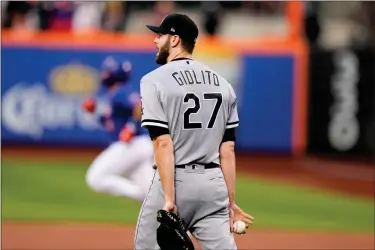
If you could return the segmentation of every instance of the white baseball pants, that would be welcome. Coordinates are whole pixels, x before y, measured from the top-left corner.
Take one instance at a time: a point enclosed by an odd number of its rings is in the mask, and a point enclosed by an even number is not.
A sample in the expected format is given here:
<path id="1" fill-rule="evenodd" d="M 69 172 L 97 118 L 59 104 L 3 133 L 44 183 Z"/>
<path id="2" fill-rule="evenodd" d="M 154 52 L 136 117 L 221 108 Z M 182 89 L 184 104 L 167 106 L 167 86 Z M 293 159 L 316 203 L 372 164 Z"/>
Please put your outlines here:
<path id="1" fill-rule="evenodd" d="M 86 174 L 86 181 L 89 187 L 93 189 L 94 191 L 102 193 L 107 193 L 114 196 L 122 196 L 134 199 L 140 202 L 143 202 L 152 180 L 155 171 L 152 167 L 153 161 L 153 144 L 148 135 L 143 135 L 132 138 L 134 139 L 129 143 L 119 141 L 112 144 L 96 157 L 89 168 Z"/>

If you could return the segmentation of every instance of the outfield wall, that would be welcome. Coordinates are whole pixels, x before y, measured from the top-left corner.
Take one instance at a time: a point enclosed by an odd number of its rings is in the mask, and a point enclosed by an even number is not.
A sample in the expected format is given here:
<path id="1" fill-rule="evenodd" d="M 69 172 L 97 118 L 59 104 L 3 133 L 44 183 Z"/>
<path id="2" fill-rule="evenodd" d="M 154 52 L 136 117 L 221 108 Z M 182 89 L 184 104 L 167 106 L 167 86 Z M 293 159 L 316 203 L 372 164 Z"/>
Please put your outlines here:
<path id="1" fill-rule="evenodd" d="M 308 135 L 308 152 L 319 155 L 323 154 L 343 158 L 350 157 L 370 159 L 375 160 L 375 52 L 373 48 L 367 47 L 355 48 L 357 47 L 347 47 L 338 49 L 330 50 L 319 48 L 313 48 L 310 53 L 309 60 L 309 102 Z"/>
<path id="2" fill-rule="evenodd" d="M 45 33 L 17 36 L 12 33 L 3 32 L 2 49 L 2 143 L 23 144 L 76 145 L 105 146 L 108 141 L 106 134 L 94 120 L 80 110 L 80 103 L 84 97 L 95 94 L 99 85 L 99 68 L 106 55 L 115 55 L 131 61 L 133 65 L 132 83 L 137 87 L 142 76 L 157 67 L 154 61 L 155 53 L 151 36 L 131 36 L 98 34 L 77 36 L 68 34 Z M 305 150 L 306 138 L 306 91 L 307 87 L 306 64 L 307 55 L 305 47 L 302 41 L 272 38 L 256 41 L 217 40 L 213 41 L 202 38 L 195 52 L 195 57 L 211 66 L 232 83 L 239 98 L 239 114 L 241 122 L 238 132 L 238 147 L 244 151 L 281 152 L 297 154 Z"/>

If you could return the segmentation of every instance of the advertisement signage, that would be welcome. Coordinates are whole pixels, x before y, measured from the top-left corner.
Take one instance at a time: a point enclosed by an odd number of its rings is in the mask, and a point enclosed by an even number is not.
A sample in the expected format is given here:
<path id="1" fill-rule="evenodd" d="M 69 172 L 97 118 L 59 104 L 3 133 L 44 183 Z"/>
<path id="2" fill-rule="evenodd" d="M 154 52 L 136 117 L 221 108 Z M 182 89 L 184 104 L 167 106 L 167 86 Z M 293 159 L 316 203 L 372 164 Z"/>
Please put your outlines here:
<path id="1" fill-rule="evenodd" d="M 46 47 L 33 44 L 33 46 L 5 44 L 2 49 L 2 143 L 19 143 L 79 145 L 102 146 L 107 144 L 109 139 L 105 131 L 100 127 L 95 118 L 83 112 L 80 108 L 83 98 L 95 94 L 99 87 L 100 64 L 109 55 L 115 55 L 131 61 L 133 65 L 133 70 L 131 82 L 138 91 L 140 79 L 149 72 L 158 67 L 155 62 L 155 51 L 138 49 L 125 48 L 117 50 L 112 49 L 58 48 L 58 46 Z M 239 106 L 240 126 L 237 132 L 238 148 L 247 151 L 279 151 L 291 153 L 293 146 L 293 105 L 296 80 L 296 59 L 292 52 L 282 54 L 242 52 L 235 50 L 230 47 L 211 46 L 206 48 L 200 48 L 194 53 L 195 58 L 217 71 L 231 83 L 237 95 Z"/>
<path id="2" fill-rule="evenodd" d="M 108 143 L 108 138 L 106 133 L 99 125 L 96 119 L 80 109 L 82 98 L 96 94 L 100 85 L 99 69 L 104 59 L 110 54 L 115 54 L 131 61 L 133 65 L 132 79 L 131 83 L 139 90 L 139 82 L 142 76 L 157 67 L 154 61 L 155 55 L 150 53 L 79 51 L 17 48 L 3 48 L 2 53 L 2 69 L 2 141 L 7 142 L 48 143 L 61 144 L 104 145 Z"/>
<path id="3" fill-rule="evenodd" d="M 331 51 L 318 50 L 312 51 L 310 61 L 310 92 L 308 151 L 314 153 L 319 153 L 332 154 L 346 156 L 372 156 L 374 153 L 374 111 L 375 101 L 374 94 L 375 76 L 374 72 L 375 66 L 375 53 L 369 49 L 344 49 Z"/>

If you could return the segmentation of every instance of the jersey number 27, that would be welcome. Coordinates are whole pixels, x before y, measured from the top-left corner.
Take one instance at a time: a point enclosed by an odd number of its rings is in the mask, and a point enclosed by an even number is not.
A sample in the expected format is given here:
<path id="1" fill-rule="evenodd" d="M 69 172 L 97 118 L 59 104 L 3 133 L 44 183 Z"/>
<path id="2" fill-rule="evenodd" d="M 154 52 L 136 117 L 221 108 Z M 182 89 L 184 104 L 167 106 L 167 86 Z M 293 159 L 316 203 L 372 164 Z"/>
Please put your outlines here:
<path id="1" fill-rule="evenodd" d="M 187 93 L 184 98 L 184 103 L 188 103 L 191 100 L 195 101 L 194 102 L 194 106 L 187 109 L 184 113 L 184 129 L 199 129 L 203 128 L 202 123 L 200 122 L 191 122 L 190 119 L 190 115 L 198 113 L 201 107 L 201 102 L 198 96 L 193 93 Z M 215 123 L 218 112 L 220 109 L 222 102 L 222 94 L 220 93 L 204 93 L 203 95 L 203 99 L 209 101 L 214 101 L 216 100 L 215 106 L 212 112 L 207 128 L 213 128 L 213 127 Z"/>

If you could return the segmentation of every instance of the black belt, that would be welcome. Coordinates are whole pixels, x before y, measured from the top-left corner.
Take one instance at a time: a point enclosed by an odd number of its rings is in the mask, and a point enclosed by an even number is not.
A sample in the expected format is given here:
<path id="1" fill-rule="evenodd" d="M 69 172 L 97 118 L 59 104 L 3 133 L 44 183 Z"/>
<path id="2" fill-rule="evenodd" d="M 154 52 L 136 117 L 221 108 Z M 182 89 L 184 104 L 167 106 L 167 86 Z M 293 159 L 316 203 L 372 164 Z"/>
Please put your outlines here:
<path id="1" fill-rule="evenodd" d="M 194 163 L 190 164 L 178 165 L 174 166 L 177 168 L 184 168 L 188 165 L 192 166 L 192 167 L 194 170 L 196 166 L 194 165 L 204 165 L 204 168 L 207 169 L 219 168 L 220 166 L 219 164 L 211 162 L 212 163 L 204 164 Z M 157 166 L 155 165 L 152 167 L 155 169 L 157 169 Z"/>
<path id="2" fill-rule="evenodd" d="M 196 166 L 194 165 L 204 165 L 204 168 L 207 169 L 219 168 L 220 166 L 219 164 L 211 162 L 212 163 L 204 164 L 194 163 L 182 165 L 177 165 L 174 167 L 179 168 L 185 168 L 186 166 L 187 165 L 193 166 L 192 167 L 194 170 Z"/>

